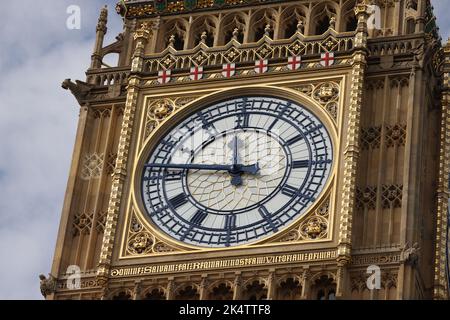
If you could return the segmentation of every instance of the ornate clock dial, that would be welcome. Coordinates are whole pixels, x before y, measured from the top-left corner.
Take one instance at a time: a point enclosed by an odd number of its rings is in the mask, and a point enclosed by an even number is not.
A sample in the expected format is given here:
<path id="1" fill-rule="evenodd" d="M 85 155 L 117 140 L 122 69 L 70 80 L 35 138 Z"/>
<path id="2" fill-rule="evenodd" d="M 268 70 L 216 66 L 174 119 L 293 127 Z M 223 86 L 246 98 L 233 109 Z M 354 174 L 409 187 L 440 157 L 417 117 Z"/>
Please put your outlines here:
<path id="1" fill-rule="evenodd" d="M 144 205 L 148 215 L 155 226 L 175 239 L 192 245 L 208 247 L 224 247 L 240 245 L 258 241 L 283 229 L 307 212 L 323 190 L 330 175 L 333 157 L 332 144 L 328 131 L 318 118 L 304 107 L 296 103 L 278 98 L 249 96 L 219 102 L 194 113 L 184 119 L 162 138 L 151 153 L 144 168 L 141 186 Z"/>

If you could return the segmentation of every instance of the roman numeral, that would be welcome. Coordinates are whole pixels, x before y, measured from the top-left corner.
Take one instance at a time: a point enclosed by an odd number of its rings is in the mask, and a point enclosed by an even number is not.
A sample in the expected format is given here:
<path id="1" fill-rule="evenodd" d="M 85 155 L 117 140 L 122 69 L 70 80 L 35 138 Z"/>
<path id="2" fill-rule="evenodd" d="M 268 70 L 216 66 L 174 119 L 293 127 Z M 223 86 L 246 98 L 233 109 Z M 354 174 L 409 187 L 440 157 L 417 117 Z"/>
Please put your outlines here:
<path id="1" fill-rule="evenodd" d="M 274 232 L 277 232 L 278 230 L 277 226 L 275 225 L 272 219 L 272 214 L 268 211 L 266 207 L 262 206 L 258 208 L 258 210 L 261 216 L 267 221 L 271 228 Z"/>
<path id="2" fill-rule="evenodd" d="M 186 194 L 182 193 L 178 195 L 169 200 L 169 204 L 172 206 L 176 209 L 179 207 L 180 207 L 187 203 L 188 201 Z"/>
<path id="3" fill-rule="evenodd" d="M 290 146 L 291 145 L 303 139 L 303 136 L 301 135 L 297 135 L 299 136 L 296 136 L 287 141 L 286 144 Z"/>
<path id="4" fill-rule="evenodd" d="M 178 171 L 180 172 L 164 172 L 163 176 L 165 181 L 178 181 L 182 179 L 182 171 Z"/>
<path id="5" fill-rule="evenodd" d="M 282 194 L 286 195 L 287 196 L 292 197 L 292 198 L 298 195 L 299 191 L 298 189 L 294 187 L 289 185 L 285 185 L 282 189 Z"/>
<path id="6" fill-rule="evenodd" d="M 301 160 L 299 161 L 293 161 L 292 167 L 295 169 L 304 168 L 308 168 L 310 165 L 310 161 L 308 160 Z"/>
<path id="7" fill-rule="evenodd" d="M 175 172 L 173 171 L 164 171 L 162 175 L 158 175 L 146 176 L 143 178 L 143 181 L 150 181 L 151 184 L 153 184 L 157 183 L 158 180 L 163 180 L 167 182 L 170 181 L 178 181 L 182 179 L 182 171 Z"/>
<path id="8" fill-rule="evenodd" d="M 237 117 L 236 124 L 236 128 L 244 128 L 249 126 L 250 114 L 246 113 L 242 113 L 244 114 L 239 114 Z"/>
<path id="9" fill-rule="evenodd" d="M 233 214 L 229 215 L 228 214 L 225 218 L 225 223 L 224 228 L 228 230 L 230 230 L 236 228 L 236 216 Z"/>
<path id="10" fill-rule="evenodd" d="M 197 114 L 200 119 L 202 123 L 202 128 L 206 130 L 212 135 L 217 135 L 218 133 L 218 132 L 213 123 L 207 121 L 203 113 L 199 112 Z"/>
<path id="11" fill-rule="evenodd" d="M 191 219 L 190 222 L 195 225 L 201 225 L 204 221 L 208 215 L 208 213 L 204 211 L 200 210 L 198 211 L 197 211 Z"/>
<path id="12" fill-rule="evenodd" d="M 269 125 L 268 131 L 271 131 L 280 119 L 282 115 L 283 116 L 286 112 L 287 110 L 291 105 L 291 103 L 290 103 L 283 105 L 283 106 L 279 113 L 279 116 L 274 120 L 270 126 Z M 280 105 L 279 103 L 278 106 Z M 278 110 L 278 107 L 277 108 Z"/>

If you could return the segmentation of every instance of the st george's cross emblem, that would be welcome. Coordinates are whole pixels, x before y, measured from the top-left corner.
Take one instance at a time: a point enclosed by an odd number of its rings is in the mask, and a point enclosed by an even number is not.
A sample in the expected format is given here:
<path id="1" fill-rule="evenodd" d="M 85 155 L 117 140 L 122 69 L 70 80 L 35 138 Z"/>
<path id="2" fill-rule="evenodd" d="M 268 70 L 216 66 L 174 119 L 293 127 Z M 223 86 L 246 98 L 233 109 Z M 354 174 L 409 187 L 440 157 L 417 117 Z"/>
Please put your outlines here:
<path id="1" fill-rule="evenodd" d="M 170 82 L 171 78 L 171 70 L 160 70 L 158 73 L 158 82 L 161 84 L 165 84 L 169 82 Z"/>
<path id="2" fill-rule="evenodd" d="M 288 69 L 291 70 L 296 70 L 300 68 L 301 64 L 301 57 L 299 56 L 292 56 L 288 58 Z"/>
<path id="3" fill-rule="evenodd" d="M 327 67 L 328 67 L 334 64 L 335 60 L 334 56 L 334 52 L 326 52 L 321 54 L 321 62 L 320 62 L 322 66 Z"/>
<path id="4" fill-rule="evenodd" d="M 190 69 L 190 79 L 195 81 L 203 78 L 203 67 L 201 66 L 195 66 Z"/>
<path id="5" fill-rule="evenodd" d="M 259 60 L 255 61 L 255 69 L 254 67 L 255 72 L 259 74 L 266 73 L 268 70 L 268 60 L 264 59 Z"/>
<path id="6" fill-rule="evenodd" d="M 234 62 L 229 64 L 224 64 L 222 70 L 222 74 L 225 78 L 229 78 L 235 75 L 236 69 Z"/>

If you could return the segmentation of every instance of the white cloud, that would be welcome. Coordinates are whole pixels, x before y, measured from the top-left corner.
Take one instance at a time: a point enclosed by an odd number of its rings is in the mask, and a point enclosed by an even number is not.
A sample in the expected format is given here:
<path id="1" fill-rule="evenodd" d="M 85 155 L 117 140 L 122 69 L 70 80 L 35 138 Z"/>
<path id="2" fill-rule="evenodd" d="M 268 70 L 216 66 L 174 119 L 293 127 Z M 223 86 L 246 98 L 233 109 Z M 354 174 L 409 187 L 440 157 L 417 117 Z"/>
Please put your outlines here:
<path id="1" fill-rule="evenodd" d="M 114 11 L 115 0 L 24 0 L 8 2 L 8 13 L 3 15 L 0 39 L 0 68 L 1 72 L 0 93 L 0 254 L 0 299 L 40 299 L 38 274 L 50 272 L 55 243 L 74 141 L 79 109 L 75 99 L 59 86 L 64 78 L 84 79 L 84 72 L 89 65 L 98 12 L 106 1 L 110 6 L 109 39 L 113 39 L 122 26 Z M 450 29 L 448 15 L 450 8 L 449 0 L 433 0 L 443 36 L 448 37 Z M 66 29 L 66 7 L 72 4 L 80 5 L 82 12 L 82 27 L 80 31 Z"/>
<path id="2" fill-rule="evenodd" d="M 0 66 L 2 77 L 0 84 L 0 253 L 3 258 L 0 264 L 0 299 L 40 299 L 38 274 L 50 272 L 55 243 L 77 125 L 79 108 L 75 99 L 60 87 L 64 78 L 84 79 L 84 72 L 89 66 L 98 13 L 104 1 L 81 0 L 77 1 L 65 1 L 43 0 L 38 2 L 29 0 L 11 2 L 7 14 L 2 19 Z M 66 25 L 66 7 L 71 4 L 78 4 L 82 10 L 82 30 L 67 30 Z M 121 22 L 113 9 L 116 1 L 108 1 L 110 5 L 110 39 L 117 35 Z"/>

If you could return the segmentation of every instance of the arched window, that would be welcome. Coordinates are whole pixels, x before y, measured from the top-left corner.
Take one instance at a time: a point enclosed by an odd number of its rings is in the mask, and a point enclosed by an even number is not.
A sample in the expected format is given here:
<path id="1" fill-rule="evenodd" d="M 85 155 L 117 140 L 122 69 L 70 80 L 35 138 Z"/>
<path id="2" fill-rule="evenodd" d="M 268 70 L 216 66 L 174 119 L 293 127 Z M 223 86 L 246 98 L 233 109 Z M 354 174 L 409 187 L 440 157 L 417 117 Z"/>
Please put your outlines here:
<path id="1" fill-rule="evenodd" d="M 224 45 L 231 41 L 234 37 L 239 43 L 243 43 L 244 38 L 244 34 L 246 27 L 245 20 L 245 16 L 241 14 L 236 14 L 232 13 L 225 17 L 222 22 L 222 31 L 219 36 L 219 42 L 218 40 L 219 45 Z"/>
<path id="2" fill-rule="evenodd" d="M 274 37 L 274 28 L 276 20 L 275 11 L 271 10 L 260 10 L 253 15 L 251 21 L 250 25 L 249 42 L 256 42 L 260 40 L 264 35 L 268 35 L 272 40 Z"/>
<path id="3" fill-rule="evenodd" d="M 246 300 L 263 300 L 267 299 L 267 289 L 264 284 L 257 280 L 256 280 L 252 282 L 246 285 L 246 286 L 243 293 L 243 299 Z"/>
<path id="4" fill-rule="evenodd" d="M 156 288 L 154 289 L 149 291 L 144 295 L 143 300 L 166 300 L 166 296 L 163 290 L 159 289 L 160 288 Z"/>
<path id="5" fill-rule="evenodd" d="M 175 295 L 175 300 L 199 300 L 199 294 L 197 288 L 196 288 L 191 285 L 189 285 L 177 291 Z"/>
<path id="6" fill-rule="evenodd" d="M 316 5 L 312 12 L 310 30 L 310 35 L 320 35 L 326 32 L 329 28 L 331 24 L 335 22 L 336 16 L 336 10 L 333 5 L 329 2 L 321 2 Z"/>
<path id="7" fill-rule="evenodd" d="M 355 16 L 350 16 L 346 22 L 345 27 L 345 31 L 348 32 L 355 31 L 357 29 L 358 23 L 357 18 Z"/>
<path id="8" fill-rule="evenodd" d="M 287 39 L 293 36 L 297 31 L 304 34 L 304 27 L 306 19 L 306 16 L 302 8 L 298 6 L 294 6 L 285 9 L 282 14 L 280 19 L 281 23 L 279 38 Z"/>
<path id="9" fill-rule="evenodd" d="M 301 295 L 302 288 L 298 280 L 294 278 L 287 278 L 287 279 L 281 282 L 279 287 L 278 290 L 278 294 L 277 298 L 281 300 L 296 300 L 300 299 Z"/>
<path id="10" fill-rule="evenodd" d="M 209 47 L 214 47 L 214 38 L 216 31 L 216 22 L 210 17 L 200 17 L 194 21 L 190 29 L 191 31 L 191 42 L 189 45 L 190 48 L 197 46 L 201 42 L 205 43 Z"/>
<path id="11" fill-rule="evenodd" d="M 164 37 L 163 35 L 164 42 L 162 46 L 161 50 L 163 50 L 169 46 L 171 46 L 177 50 L 183 50 L 185 46 L 186 30 L 186 26 L 185 21 L 179 19 L 175 19 L 177 20 L 169 21 L 163 31 Z"/>
<path id="12" fill-rule="evenodd" d="M 358 25 L 358 21 L 354 11 L 354 8 L 356 4 L 356 1 L 352 0 L 354 1 L 347 1 L 342 8 L 341 13 L 342 11 L 342 18 L 340 26 L 340 31 L 347 32 L 352 32 L 356 30 Z"/>
<path id="13" fill-rule="evenodd" d="M 230 285 L 226 283 L 220 283 L 212 288 L 209 295 L 209 299 L 214 300 L 232 300 L 233 298 L 233 293 L 231 285 Z"/>
<path id="14" fill-rule="evenodd" d="M 131 294 L 129 294 L 129 293 L 125 291 L 122 291 L 118 293 L 112 297 L 112 300 L 131 300 Z"/>
<path id="15" fill-rule="evenodd" d="M 312 297 L 318 300 L 335 300 L 336 298 L 335 294 L 336 292 L 336 285 L 334 279 L 329 277 L 328 275 L 324 275 L 319 278 L 315 280 L 313 284 L 311 289 L 312 295 Z"/>
<path id="16" fill-rule="evenodd" d="M 406 21 L 405 34 L 414 34 L 415 32 L 415 28 L 416 24 L 414 18 L 408 18 Z"/>

